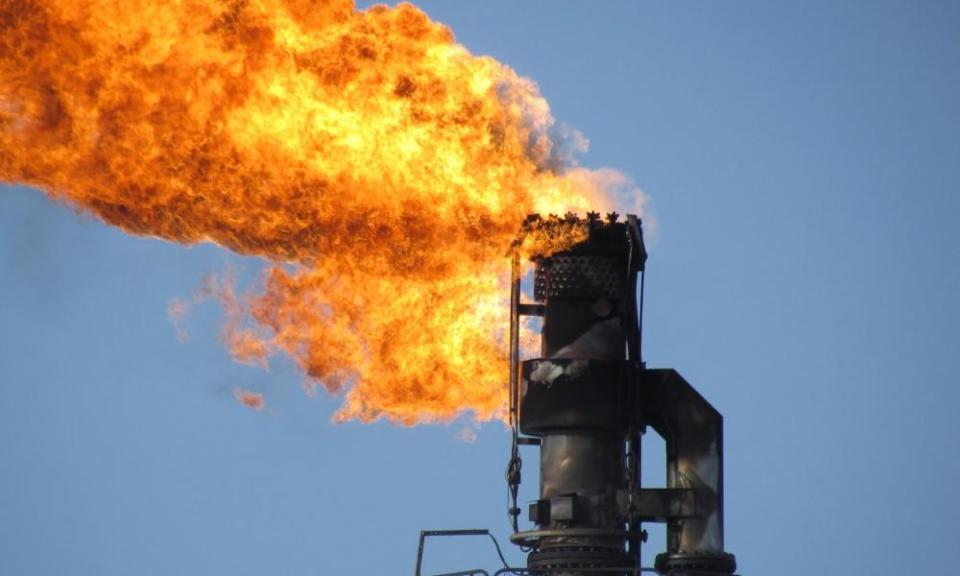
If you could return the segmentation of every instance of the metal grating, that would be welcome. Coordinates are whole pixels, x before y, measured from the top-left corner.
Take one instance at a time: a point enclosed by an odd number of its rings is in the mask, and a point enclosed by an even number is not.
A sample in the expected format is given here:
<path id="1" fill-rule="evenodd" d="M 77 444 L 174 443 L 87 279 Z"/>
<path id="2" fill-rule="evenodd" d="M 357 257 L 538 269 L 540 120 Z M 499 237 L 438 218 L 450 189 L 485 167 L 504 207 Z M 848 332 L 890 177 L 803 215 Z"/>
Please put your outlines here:
<path id="1" fill-rule="evenodd" d="M 554 297 L 569 298 L 606 298 L 617 299 L 623 296 L 625 281 L 623 266 L 618 264 L 618 260 L 610 256 L 595 254 L 584 255 L 572 254 L 558 254 L 548 258 L 544 258 L 537 263 L 534 276 L 534 296 L 536 300 L 542 302 Z"/>

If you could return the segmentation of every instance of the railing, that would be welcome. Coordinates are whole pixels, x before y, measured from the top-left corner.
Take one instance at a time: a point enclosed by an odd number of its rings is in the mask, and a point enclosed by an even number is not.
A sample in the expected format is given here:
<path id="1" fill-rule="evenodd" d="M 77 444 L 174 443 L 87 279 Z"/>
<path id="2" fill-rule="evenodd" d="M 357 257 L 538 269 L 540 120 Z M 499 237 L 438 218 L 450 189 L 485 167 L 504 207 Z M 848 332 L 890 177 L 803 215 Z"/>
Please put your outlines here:
<path id="1" fill-rule="evenodd" d="M 493 573 L 493 576 L 511 575 L 516 576 L 560 574 L 570 574 L 571 568 L 544 569 L 540 568 L 532 570 L 527 568 L 515 567 L 504 567 Z M 571 569 L 578 573 L 585 574 L 640 574 L 645 573 L 660 574 L 655 568 L 624 568 L 608 567 L 606 568 L 581 568 Z M 437 574 L 431 576 L 490 576 L 489 572 L 483 569 L 470 570 Z"/>
<path id="2" fill-rule="evenodd" d="M 524 567 L 509 567 L 496 539 L 487 529 L 462 529 L 460 530 L 425 530 L 420 532 L 415 576 L 422 576 L 422 564 L 426 539 L 432 537 L 485 536 L 490 538 L 504 567 L 494 572 L 493 576 L 511 575 L 516 576 L 548 576 L 552 574 L 567 574 L 571 572 L 571 568 L 539 568 L 531 569 Z M 660 574 L 656 569 L 647 567 L 600 567 L 596 568 L 576 568 L 572 570 L 581 574 L 604 574 L 637 575 L 645 573 Z M 492 576 L 487 570 L 478 568 L 437 574 L 431 576 Z"/>
<path id="3" fill-rule="evenodd" d="M 486 536 L 491 539 L 505 567 L 507 564 L 497 541 L 486 529 L 466 529 L 462 530 L 424 530 L 420 532 L 419 542 L 416 566 L 415 576 L 421 576 L 422 564 L 425 542 L 428 537 L 446 537 L 469 536 Z M 474 569 L 434 575 L 437 576 L 490 576 L 488 571 L 481 569 Z"/>
<path id="4" fill-rule="evenodd" d="M 640 574 L 645 573 L 660 574 L 656 569 L 647 567 L 623 568 L 625 567 L 587 568 L 574 568 L 576 569 L 564 568 L 550 569 L 538 568 L 534 569 L 505 567 L 495 572 L 492 576 L 501 576 L 505 574 L 510 574 L 518 576 L 530 575 L 569 574 L 571 571 L 582 574 Z"/>

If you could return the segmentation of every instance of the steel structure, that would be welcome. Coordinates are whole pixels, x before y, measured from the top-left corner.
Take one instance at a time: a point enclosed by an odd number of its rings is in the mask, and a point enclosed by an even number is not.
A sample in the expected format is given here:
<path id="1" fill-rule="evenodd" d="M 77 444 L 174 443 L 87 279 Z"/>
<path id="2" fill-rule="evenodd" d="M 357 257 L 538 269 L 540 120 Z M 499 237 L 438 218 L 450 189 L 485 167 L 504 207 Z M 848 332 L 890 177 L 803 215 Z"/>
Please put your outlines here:
<path id="1" fill-rule="evenodd" d="M 584 220 L 571 214 L 563 218 L 528 216 L 512 252 L 512 275 L 510 343 L 510 416 L 513 443 L 506 476 L 513 502 L 508 512 L 515 531 L 510 540 L 528 552 L 526 568 L 502 568 L 498 573 L 567 576 L 595 574 L 637 574 L 647 570 L 674 576 L 717 576 L 734 574 L 735 557 L 724 550 L 723 509 L 723 417 L 673 369 L 647 369 L 642 356 L 643 281 L 647 256 L 639 217 L 589 214 Z M 653 489 L 640 486 L 641 440 L 650 427 L 666 441 L 667 488 Z M 539 445 L 539 498 L 528 507 L 531 530 L 520 530 L 517 496 L 521 478 L 520 445 Z M 666 551 L 657 556 L 655 570 L 639 567 L 640 547 L 646 539 L 643 522 L 665 522 L 667 527 Z M 525 317 L 541 318 L 540 357 L 521 361 L 520 330 Z M 549 255 L 529 248 L 530 238 L 560 238 L 578 231 L 577 242 Z M 521 257 L 529 257 L 534 266 L 533 302 L 521 301 Z M 461 574 L 488 574 L 481 570 Z"/>

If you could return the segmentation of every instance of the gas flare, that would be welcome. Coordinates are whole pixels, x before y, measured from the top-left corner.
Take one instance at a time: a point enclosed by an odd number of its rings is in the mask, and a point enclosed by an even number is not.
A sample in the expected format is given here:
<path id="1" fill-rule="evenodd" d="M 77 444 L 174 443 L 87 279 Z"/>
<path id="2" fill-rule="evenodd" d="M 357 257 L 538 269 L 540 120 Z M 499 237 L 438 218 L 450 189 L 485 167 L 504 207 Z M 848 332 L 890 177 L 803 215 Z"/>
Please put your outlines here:
<path id="1" fill-rule="evenodd" d="M 504 343 L 506 251 L 526 214 L 612 209 L 605 187 L 610 175 L 577 167 L 570 151 L 581 143 L 578 137 L 564 139 L 536 85 L 490 57 L 474 56 L 455 41 L 451 31 L 409 4 L 358 11 L 351 0 L 0 0 L 0 180 L 32 186 L 128 232 L 183 243 L 212 242 L 239 253 L 258 255 L 270 262 L 260 295 L 238 303 L 258 330 L 224 334 L 231 349 L 245 361 L 257 363 L 276 351 L 290 354 L 313 382 L 346 396 L 337 419 L 388 419 L 403 424 L 450 419 L 467 410 L 480 420 L 499 417 L 506 402 L 507 361 Z"/>

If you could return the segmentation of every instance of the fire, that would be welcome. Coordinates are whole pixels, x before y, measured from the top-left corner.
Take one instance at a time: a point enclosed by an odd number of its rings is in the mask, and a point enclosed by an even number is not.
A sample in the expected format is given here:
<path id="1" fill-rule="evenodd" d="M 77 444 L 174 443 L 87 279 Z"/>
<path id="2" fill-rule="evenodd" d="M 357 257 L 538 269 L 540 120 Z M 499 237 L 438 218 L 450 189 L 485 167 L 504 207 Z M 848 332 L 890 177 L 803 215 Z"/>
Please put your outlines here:
<path id="1" fill-rule="evenodd" d="M 480 420 L 499 417 L 505 404 L 506 251 L 526 214 L 611 209 L 605 185 L 610 174 L 578 168 L 570 155 L 580 139 L 563 139 L 536 85 L 492 58 L 473 55 L 455 41 L 451 31 L 409 4 L 358 11 L 350 0 L 0 0 L 0 180 L 29 185 L 130 233 L 182 243 L 213 242 L 239 253 L 258 255 L 271 262 L 258 296 L 237 300 L 227 288 L 228 326 L 223 335 L 233 353 L 254 364 L 279 351 L 290 355 L 314 383 L 346 396 L 337 419 L 388 419 L 400 423 L 447 420 L 467 410 Z M 234 330 L 240 320 L 253 327 Z"/>
<path id="2" fill-rule="evenodd" d="M 258 411 L 262 411 L 266 405 L 262 394 L 239 389 L 234 389 L 234 395 L 237 401 L 251 409 Z"/>

